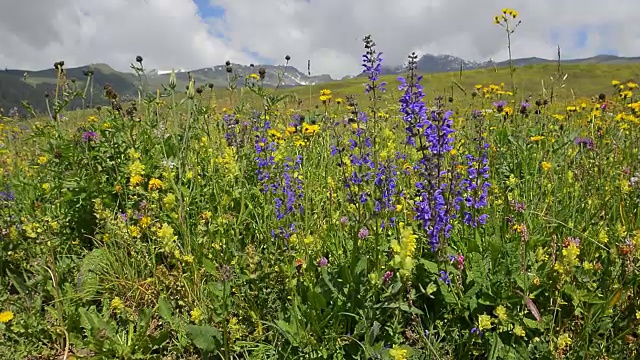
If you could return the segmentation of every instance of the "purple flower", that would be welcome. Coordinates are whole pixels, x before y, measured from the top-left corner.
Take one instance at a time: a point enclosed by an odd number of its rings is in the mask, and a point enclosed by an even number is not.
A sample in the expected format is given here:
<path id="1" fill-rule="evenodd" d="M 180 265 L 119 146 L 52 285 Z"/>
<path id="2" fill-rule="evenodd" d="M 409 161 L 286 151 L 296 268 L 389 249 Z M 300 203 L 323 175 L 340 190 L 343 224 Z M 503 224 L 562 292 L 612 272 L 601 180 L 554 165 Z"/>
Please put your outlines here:
<path id="1" fill-rule="evenodd" d="M 5 191 L 0 191 L 0 202 L 12 202 L 15 200 L 15 196 L 14 192 L 7 190 Z"/>
<path id="2" fill-rule="evenodd" d="M 390 282 L 390 281 L 394 274 L 392 271 L 387 271 L 383 276 L 383 281 L 387 283 Z"/>
<path id="3" fill-rule="evenodd" d="M 87 142 L 96 141 L 98 137 L 98 135 L 93 131 L 87 131 L 82 134 L 82 141 L 86 143 Z"/>
<path id="4" fill-rule="evenodd" d="M 507 102 L 503 100 L 499 101 L 497 101 L 493 103 L 493 105 L 496 109 L 498 112 L 502 112 L 507 104 Z"/>
<path id="5" fill-rule="evenodd" d="M 317 266 L 320 267 L 324 267 L 328 266 L 328 260 L 327 258 L 323 256 L 317 262 Z"/>
<path id="6" fill-rule="evenodd" d="M 358 233 L 358 238 L 363 239 L 369 236 L 369 230 L 366 228 L 361 228 Z"/>
<path id="7" fill-rule="evenodd" d="M 440 281 L 441 281 L 448 285 L 451 283 L 449 276 L 449 275 L 446 271 L 442 270 L 440 272 Z"/>
<path id="8" fill-rule="evenodd" d="M 594 148 L 594 143 L 593 139 L 586 137 L 576 137 L 574 140 L 574 144 L 581 147 L 584 146 L 585 148 L 590 150 Z"/>

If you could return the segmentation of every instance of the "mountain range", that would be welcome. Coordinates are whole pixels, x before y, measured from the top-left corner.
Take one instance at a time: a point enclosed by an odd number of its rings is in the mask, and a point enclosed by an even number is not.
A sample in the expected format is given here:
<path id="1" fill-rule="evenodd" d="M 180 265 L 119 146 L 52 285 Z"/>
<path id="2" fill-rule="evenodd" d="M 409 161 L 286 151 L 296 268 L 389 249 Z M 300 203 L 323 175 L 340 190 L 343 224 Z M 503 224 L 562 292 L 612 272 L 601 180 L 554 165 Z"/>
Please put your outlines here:
<path id="1" fill-rule="evenodd" d="M 47 70 L 31 71 L 6 69 L 0 72 L 0 108 L 7 112 L 14 107 L 21 108 L 21 101 L 27 101 L 37 112 L 46 112 L 44 94 L 54 89 L 58 72 L 52 68 Z M 66 69 L 66 78 L 75 79 L 78 88 L 84 89 L 87 71 L 92 70 L 94 94 L 91 103 L 95 105 L 105 104 L 101 91 L 107 84 L 124 98 L 136 96 L 139 80 L 133 72 L 122 72 L 115 70 L 106 64 L 92 64 L 84 66 Z M 231 64 L 232 72 L 237 75 L 236 83 L 241 84 L 245 76 L 257 72 L 260 67 L 265 69 L 264 86 L 275 87 L 279 82 L 281 87 L 312 85 L 338 81 L 325 74 L 319 75 L 309 75 L 291 66 L 251 65 Z M 465 70 L 508 66 L 508 61 L 497 62 L 489 61 L 480 62 L 468 61 L 455 56 L 425 54 L 418 59 L 417 70 L 423 73 L 436 73 L 458 71 L 461 67 Z M 226 87 L 228 79 L 227 65 L 217 65 L 210 67 L 188 71 L 183 69 L 175 71 L 178 86 L 183 87 L 187 84 L 189 73 L 194 78 L 198 86 L 212 84 L 216 87 Z M 613 64 L 640 63 L 640 57 L 621 57 L 613 55 L 599 55 L 593 57 L 578 59 L 563 60 L 562 64 Z M 168 83 L 171 71 L 163 70 L 145 70 L 146 82 L 154 89 Z M 532 57 L 512 60 L 516 67 L 538 64 L 554 63 L 558 60 L 554 60 Z M 383 66 L 382 75 L 401 74 L 405 72 L 404 64 L 397 66 Z M 353 76 L 345 76 L 341 80 L 367 75 L 361 73 Z M 73 102 L 70 107 L 75 108 L 80 106 L 81 102 Z"/>

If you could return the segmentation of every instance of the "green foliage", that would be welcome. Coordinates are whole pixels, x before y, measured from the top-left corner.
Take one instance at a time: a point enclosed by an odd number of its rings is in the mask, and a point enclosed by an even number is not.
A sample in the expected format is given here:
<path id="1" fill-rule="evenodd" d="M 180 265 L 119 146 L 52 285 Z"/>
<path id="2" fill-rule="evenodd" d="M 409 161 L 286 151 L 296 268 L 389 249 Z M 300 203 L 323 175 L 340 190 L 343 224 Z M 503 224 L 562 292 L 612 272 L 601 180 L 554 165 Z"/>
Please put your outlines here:
<path id="1" fill-rule="evenodd" d="M 405 145 L 405 125 L 397 106 L 401 93 L 392 89 L 379 98 L 348 96 L 360 92 L 362 78 L 330 85 L 310 107 L 295 100 L 309 90 L 266 89 L 255 76 L 239 88 L 231 75 L 226 94 L 196 89 L 193 79 L 185 97 L 171 83 L 163 93 L 147 94 L 144 76 L 140 75 L 139 99 L 122 110 L 117 94 L 108 94 L 114 105 L 101 111 L 71 112 L 64 108 L 84 95 L 66 87 L 61 77 L 52 117 L 21 130 L 18 119 L 3 117 L 0 125 L 0 355 L 5 359 L 44 358 L 154 359 L 266 358 L 271 359 L 405 359 L 412 358 L 457 359 L 601 358 L 636 357 L 640 314 L 638 283 L 640 176 L 638 145 L 639 104 L 628 90 L 636 87 L 622 67 L 599 68 L 599 75 L 566 66 L 566 86 L 555 92 L 553 101 L 526 76 L 541 78 L 553 69 L 542 65 L 515 71 L 515 96 L 498 84 L 509 78 L 509 72 L 474 71 L 452 81 L 450 74 L 429 76 L 428 91 L 445 97 L 427 104 L 430 109 L 452 109 L 455 140 L 443 163 L 451 167 L 450 180 L 467 171 L 466 154 L 475 154 L 483 137 L 487 141 L 488 203 L 486 224 L 476 227 L 466 225 L 462 215 L 451 219 L 451 235 L 432 252 L 429 235 L 415 216 L 420 199 L 416 183 L 429 180 L 418 169 L 421 152 Z M 360 130 L 370 135 L 374 173 L 353 186 L 353 171 L 369 171 L 348 154 L 331 156 L 333 147 L 367 149 L 351 142 Z M 373 200 L 391 199 L 388 207 L 373 201 L 349 202 L 351 191 L 362 191 Z M 375 181 L 383 163 L 396 170 Z M 531 107 L 522 110 L 520 102 L 531 91 Z M 394 193 L 380 186 L 393 178 Z M 357 111 L 366 109 L 368 119 L 366 124 Z M 590 98 L 603 91 L 608 99 Z M 624 88 L 610 82 L 624 79 Z"/>

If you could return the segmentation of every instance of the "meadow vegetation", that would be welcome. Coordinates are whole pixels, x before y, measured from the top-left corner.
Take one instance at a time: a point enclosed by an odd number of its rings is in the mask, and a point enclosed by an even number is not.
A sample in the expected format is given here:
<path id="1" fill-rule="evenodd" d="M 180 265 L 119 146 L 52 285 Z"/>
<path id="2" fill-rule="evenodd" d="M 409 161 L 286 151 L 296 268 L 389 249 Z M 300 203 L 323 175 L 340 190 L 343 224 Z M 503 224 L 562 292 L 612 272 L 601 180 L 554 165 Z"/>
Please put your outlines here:
<path id="1" fill-rule="evenodd" d="M 163 90 L 150 91 L 141 76 L 139 100 L 124 104 L 112 88 L 103 89 L 112 106 L 75 113 L 64 110 L 72 96 L 62 63 L 56 63 L 59 77 L 47 117 L 27 120 L 3 116 L 0 121 L 0 352 L 2 359 L 498 359 L 615 359 L 637 357 L 640 331 L 639 269 L 640 221 L 640 103 L 634 93 L 637 86 L 633 67 L 575 67 L 572 74 L 561 67 L 510 68 L 423 77 L 415 72 L 416 54 L 409 54 L 406 75 L 396 80 L 378 77 L 383 58 L 370 36 L 364 39 L 363 68 L 369 76 L 332 85 L 325 88 L 270 89 L 261 85 L 264 71 L 248 76 L 243 87 L 236 87 L 231 66 L 229 88 L 223 92 L 190 83 L 183 92 L 172 78 Z M 507 8 L 495 19 L 512 36 L 518 13 Z M 133 68 L 142 75 L 142 57 Z"/>

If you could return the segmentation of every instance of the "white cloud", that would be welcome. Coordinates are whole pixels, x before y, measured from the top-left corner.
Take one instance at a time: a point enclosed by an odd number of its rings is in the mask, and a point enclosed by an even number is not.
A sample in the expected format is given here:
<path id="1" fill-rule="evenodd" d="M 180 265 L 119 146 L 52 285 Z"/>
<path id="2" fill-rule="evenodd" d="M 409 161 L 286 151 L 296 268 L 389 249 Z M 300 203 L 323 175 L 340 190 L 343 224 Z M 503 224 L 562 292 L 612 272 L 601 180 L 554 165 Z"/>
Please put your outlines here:
<path id="1" fill-rule="evenodd" d="M 144 57 L 146 67 L 163 69 L 178 68 L 197 68 L 221 64 L 228 59 L 240 62 L 249 62 L 253 60 L 240 51 L 210 34 L 208 25 L 205 20 L 199 17 L 197 7 L 192 0 L 33 0 L 26 1 L 2 0 L 0 7 L 0 67 L 32 69 L 50 68 L 56 60 L 64 60 L 68 66 L 77 66 L 92 63 L 107 63 L 120 70 L 126 70 L 137 54 Z"/>
<path id="2" fill-rule="evenodd" d="M 632 26 L 640 9 L 640 2 L 636 0 L 618 0 L 609 6 L 599 0 L 393 0 L 209 0 L 211 4 L 225 9 L 224 19 L 202 19 L 193 0 L 32 0 L 28 1 L 0 0 L 0 67 L 21 68 L 47 68 L 56 60 L 63 60 L 71 66 L 95 62 L 105 62 L 119 69 L 125 69 L 137 54 L 143 55 L 147 66 L 163 69 L 176 68 L 196 68 L 220 64 L 228 59 L 240 63 L 259 62 L 241 50 L 248 50 L 260 57 L 281 63 L 286 53 L 292 56 L 292 64 L 305 73 L 310 58 L 313 74 L 328 73 L 335 77 L 359 72 L 363 35 L 372 34 L 388 65 L 402 64 L 410 50 L 439 54 L 450 54 L 470 60 L 506 59 L 506 37 L 501 28 L 492 23 L 493 15 L 506 5 L 519 10 L 522 23 L 513 36 L 513 57 L 534 56 L 552 58 L 556 55 L 556 42 L 561 42 L 563 57 L 583 57 L 614 50 L 624 56 L 637 56 L 640 48 L 640 27 Z M 588 29 L 588 36 L 584 47 L 577 46 L 578 31 Z M 224 40 L 214 37 L 214 33 L 224 35 Z"/>
<path id="3" fill-rule="evenodd" d="M 513 53 L 516 58 L 534 56 L 552 58 L 556 55 L 556 41 L 561 41 L 564 57 L 592 56 L 607 50 L 616 50 L 622 55 L 638 55 L 640 28 L 629 26 L 640 9 L 638 0 L 619 0 L 607 7 L 601 0 L 523 0 L 511 1 L 485 0 L 310 0 L 211 0 L 212 4 L 224 7 L 226 11 L 223 27 L 226 35 L 232 42 L 252 49 L 264 57 L 279 59 L 287 53 L 293 57 L 292 66 L 302 66 L 309 59 L 316 63 L 316 72 L 328 72 L 336 76 L 358 72 L 362 47 L 361 38 L 367 34 L 372 34 L 387 63 L 391 65 L 402 63 L 407 53 L 416 49 L 425 52 L 456 55 L 469 60 L 506 59 L 506 34 L 492 22 L 493 16 L 505 6 L 511 6 L 519 10 L 522 23 L 513 36 Z M 576 32 L 587 25 L 592 28 L 584 48 L 575 47 Z M 295 31 L 302 36 L 292 36 Z"/>

